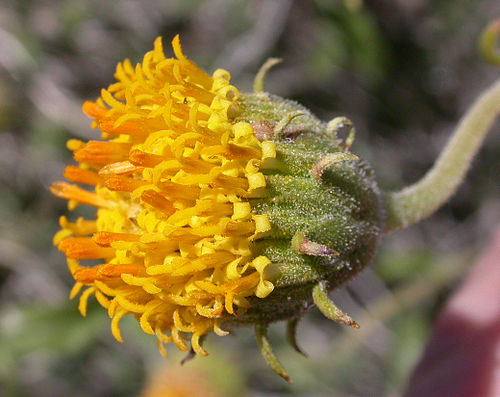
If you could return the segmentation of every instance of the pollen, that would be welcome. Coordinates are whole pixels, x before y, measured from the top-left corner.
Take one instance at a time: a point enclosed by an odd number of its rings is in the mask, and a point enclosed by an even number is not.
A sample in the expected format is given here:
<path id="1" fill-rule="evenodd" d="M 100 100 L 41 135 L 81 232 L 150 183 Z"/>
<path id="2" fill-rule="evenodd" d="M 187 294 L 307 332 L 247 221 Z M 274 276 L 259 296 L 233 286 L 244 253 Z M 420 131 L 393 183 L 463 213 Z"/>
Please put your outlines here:
<path id="1" fill-rule="evenodd" d="M 88 299 L 93 295 L 110 315 L 112 335 L 121 342 L 120 319 L 127 315 L 133 315 L 144 332 L 157 336 L 160 352 L 166 354 L 163 343 L 174 343 L 181 351 L 191 349 L 201 356 L 207 354 L 201 345 L 204 335 L 212 331 L 219 335 L 228 334 L 219 327 L 223 319 L 243 312 L 249 308 L 248 297 L 266 298 L 275 288 L 264 272 L 271 262 L 267 257 L 256 255 L 252 248 L 254 240 L 265 237 L 272 225 L 266 215 L 254 214 L 250 199 L 265 193 L 266 179 L 260 168 L 262 161 L 276 156 L 275 144 L 269 141 L 259 142 L 250 123 L 232 121 L 238 113 L 237 99 L 240 92 L 230 84 L 230 73 L 219 68 L 210 76 L 183 54 L 178 35 L 171 44 L 176 58 L 165 58 L 161 38 L 155 40 L 153 49 L 134 68 L 128 59 L 117 65 L 115 76 L 116 82 L 101 91 L 101 96 L 94 102 L 88 101 L 83 104 L 83 112 L 93 120 L 92 124 L 102 134 L 89 142 L 70 140 L 67 145 L 77 163 L 66 168 L 64 175 L 69 182 L 56 182 L 51 187 L 52 194 L 67 200 L 70 210 L 81 204 L 96 207 L 96 219 L 79 219 L 73 224 L 63 216 L 60 221 L 62 229 L 54 238 L 54 242 L 67 257 L 69 269 L 76 283 L 69 297 L 80 295 L 79 310 L 85 316 Z"/>

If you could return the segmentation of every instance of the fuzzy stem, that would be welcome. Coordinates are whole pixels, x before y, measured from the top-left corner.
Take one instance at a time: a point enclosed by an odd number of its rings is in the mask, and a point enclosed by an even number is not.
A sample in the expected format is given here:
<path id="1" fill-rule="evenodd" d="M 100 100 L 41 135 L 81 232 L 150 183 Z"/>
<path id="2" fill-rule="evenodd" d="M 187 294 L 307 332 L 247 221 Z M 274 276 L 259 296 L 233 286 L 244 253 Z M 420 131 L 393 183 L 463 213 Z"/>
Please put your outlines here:
<path id="1" fill-rule="evenodd" d="M 387 194 L 387 204 L 388 218 L 386 226 L 386 233 L 411 225 L 432 214 L 453 195 L 462 181 L 473 159 L 500 110 L 500 79 L 481 95 L 462 118 L 455 131 L 433 166 L 421 180 L 397 192 Z"/>

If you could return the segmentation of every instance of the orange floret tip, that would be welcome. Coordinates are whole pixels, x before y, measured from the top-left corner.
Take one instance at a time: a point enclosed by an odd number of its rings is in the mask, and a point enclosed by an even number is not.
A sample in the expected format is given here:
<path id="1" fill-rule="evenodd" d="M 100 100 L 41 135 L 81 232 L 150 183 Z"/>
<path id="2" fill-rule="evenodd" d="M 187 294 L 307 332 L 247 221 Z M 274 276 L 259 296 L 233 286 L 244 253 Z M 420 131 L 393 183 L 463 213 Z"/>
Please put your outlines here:
<path id="1" fill-rule="evenodd" d="M 64 182 L 54 182 L 50 187 L 50 191 L 56 196 L 68 200 L 73 200 L 79 203 L 86 204 L 98 207 L 108 207 L 112 204 L 110 202 L 97 194 L 83 189 L 75 185 L 68 184 Z"/>
<path id="2" fill-rule="evenodd" d="M 120 241 L 135 242 L 139 241 L 140 237 L 139 235 L 127 233 L 117 233 L 101 231 L 102 232 L 97 232 L 93 234 L 92 238 L 94 242 L 100 246 L 109 247 L 113 242 Z"/>
<path id="3" fill-rule="evenodd" d="M 96 119 L 100 119 L 105 117 L 107 112 L 109 110 L 93 102 L 89 101 L 85 101 L 82 107 L 83 112 L 89 117 Z"/>
<path id="4" fill-rule="evenodd" d="M 75 272 L 74 277 L 76 282 L 80 282 L 86 284 L 90 284 L 96 281 L 109 281 L 113 278 L 121 278 L 122 274 L 134 275 L 138 274 L 140 265 L 130 264 L 104 264 L 91 268 L 81 268 Z"/>
<path id="5" fill-rule="evenodd" d="M 114 256 L 115 250 L 112 248 L 105 248 L 98 245 L 91 239 L 87 238 L 66 238 L 59 243 L 58 248 L 59 250 L 64 252 L 67 257 L 73 259 L 98 259 L 110 257 Z"/>
<path id="6" fill-rule="evenodd" d="M 117 121 L 113 119 L 104 119 L 98 121 L 98 126 L 101 131 L 106 133 L 118 135 L 122 134 L 127 135 L 143 135 L 147 134 L 143 127 L 139 123 L 131 121 L 125 121 L 117 125 Z"/>
<path id="7" fill-rule="evenodd" d="M 133 179 L 129 177 L 119 176 L 110 176 L 105 179 L 104 185 L 110 190 L 113 191 L 131 192 L 140 187 L 149 184 L 146 182 L 141 180 Z"/>
<path id="8" fill-rule="evenodd" d="M 145 190 L 141 195 L 141 200 L 146 203 L 158 209 L 164 213 L 168 215 L 174 214 L 175 210 L 172 203 L 162 195 L 153 190 Z"/>
<path id="9" fill-rule="evenodd" d="M 97 173 L 90 170 L 86 170 L 79 167 L 73 166 L 66 166 L 64 173 L 64 177 L 68 180 L 72 182 L 84 184 L 89 185 L 94 185 L 102 184 L 103 180 Z"/>
<path id="10" fill-rule="evenodd" d="M 74 159 L 78 162 L 92 164 L 105 164 L 117 162 L 126 159 L 131 145 L 126 143 L 93 141 L 89 141 L 86 145 L 74 152 Z"/>
<path id="11" fill-rule="evenodd" d="M 144 168 L 137 166 L 128 161 L 119 162 L 108 164 L 104 166 L 100 169 L 98 173 L 100 176 L 121 175 L 128 175 L 141 172 Z"/>
<path id="12" fill-rule="evenodd" d="M 161 163 L 166 159 L 162 156 L 151 154 L 146 153 L 140 150 L 135 149 L 130 152 L 129 157 L 129 161 L 133 164 L 139 166 L 148 167 L 152 168 Z"/>

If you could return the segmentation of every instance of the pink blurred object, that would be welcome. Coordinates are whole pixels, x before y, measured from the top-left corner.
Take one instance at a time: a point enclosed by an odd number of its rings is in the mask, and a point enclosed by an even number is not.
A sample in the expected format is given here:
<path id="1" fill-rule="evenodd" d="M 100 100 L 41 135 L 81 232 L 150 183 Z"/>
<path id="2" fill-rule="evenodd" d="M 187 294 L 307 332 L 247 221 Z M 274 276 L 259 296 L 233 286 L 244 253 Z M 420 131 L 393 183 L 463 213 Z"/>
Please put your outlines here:
<path id="1" fill-rule="evenodd" d="M 435 326 L 434 332 L 421 360 L 411 378 L 404 397 L 500 397 L 500 227 L 484 254 L 461 286 L 446 305 Z"/>

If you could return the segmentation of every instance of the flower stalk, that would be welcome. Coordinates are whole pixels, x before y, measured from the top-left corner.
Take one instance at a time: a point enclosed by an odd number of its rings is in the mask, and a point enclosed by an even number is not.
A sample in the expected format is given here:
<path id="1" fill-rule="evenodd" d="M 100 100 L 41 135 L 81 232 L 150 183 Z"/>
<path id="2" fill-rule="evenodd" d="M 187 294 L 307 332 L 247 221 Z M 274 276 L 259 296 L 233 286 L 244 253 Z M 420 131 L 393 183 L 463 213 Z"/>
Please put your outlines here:
<path id="1" fill-rule="evenodd" d="M 421 180 L 399 191 L 387 194 L 387 205 L 388 216 L 384 232 L 389 233 L 416 223 L 430 215 L 448 200 L 457 190 L 495 119 L 500 112 L 500 79 L 479 97 L 460 121 L 454 133 L 441 153 L 434 165 Z"/>

